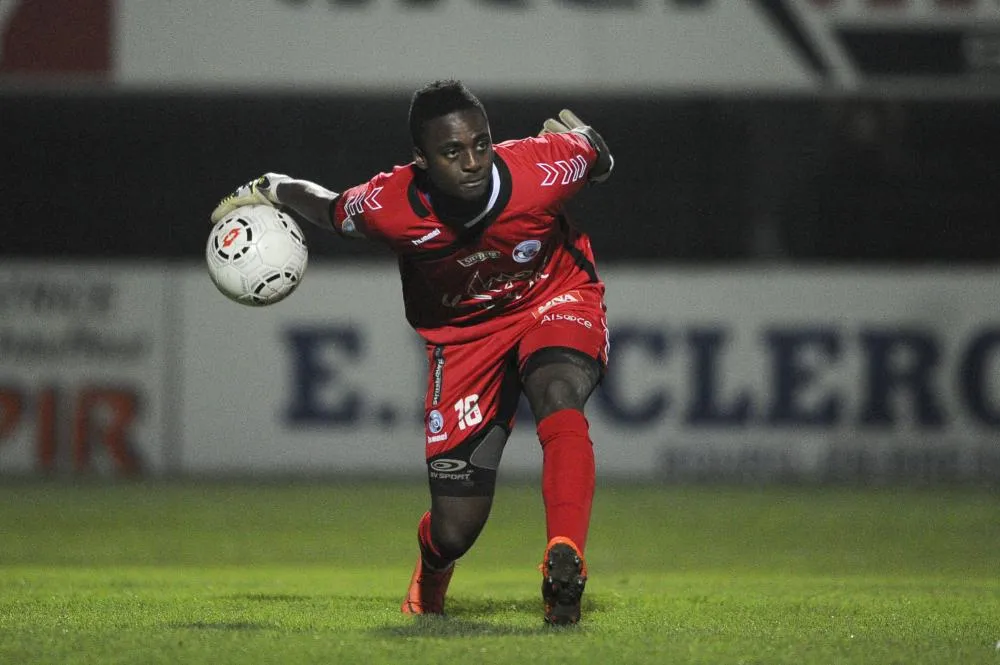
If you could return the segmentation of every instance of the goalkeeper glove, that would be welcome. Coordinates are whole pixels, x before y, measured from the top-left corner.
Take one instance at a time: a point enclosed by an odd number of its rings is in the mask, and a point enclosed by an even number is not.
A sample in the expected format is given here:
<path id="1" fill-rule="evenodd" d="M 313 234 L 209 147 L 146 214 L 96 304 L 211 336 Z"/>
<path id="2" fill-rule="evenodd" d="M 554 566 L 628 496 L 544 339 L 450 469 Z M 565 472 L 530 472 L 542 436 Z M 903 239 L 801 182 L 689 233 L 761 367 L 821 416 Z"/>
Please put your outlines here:
<path id="1" fill-rule="evenodd" d="M 589 178 L 591 182 L 602 182 L 609 177 L 614 165 L 614 159 L 607 145 L 598 132 L 584 122 L 569 109 L 562 109 L 557 118 L 549 118 L 545 120 L 539 136 L 551 133 L 558 133 L 575 132 L 585 136 L 597 152 L 597 159 L 591 168 Z"/>
<path id="2" fill-rule="evenodd" d="M 550 133 L 563 133 L 568 132 L 574 129 L 587 126 L 584 122 L 569 109 L 563 109 L 559 114 L 558 119 L 554 118 L 549 118 L 544 121 L 542 130 L 539 133 L 540 136 Z"/>
<path id="3" fill-rule="evenodd" d="M 211 222 L 214 224 L 234 210 L 240 207 L 250 205 L 264 205 L 274 207 L 279 204 L 276 192 L 279 183 L 291 180 L 290 176 L 274 173 L 268 173 L 239 187 L 232 193 L 221 200 L 211 214 Z"/>

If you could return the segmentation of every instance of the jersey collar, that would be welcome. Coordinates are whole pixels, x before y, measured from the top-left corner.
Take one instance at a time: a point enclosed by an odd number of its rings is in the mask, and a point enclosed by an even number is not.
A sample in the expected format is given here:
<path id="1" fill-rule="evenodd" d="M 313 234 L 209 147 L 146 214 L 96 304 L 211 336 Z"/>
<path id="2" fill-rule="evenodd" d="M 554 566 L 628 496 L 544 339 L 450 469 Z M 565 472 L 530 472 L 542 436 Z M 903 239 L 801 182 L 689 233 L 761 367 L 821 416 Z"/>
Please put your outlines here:
<path id="1" fill-rule="evenodd" d="M 463 223 L 464 229 L 471 229 L 485 220 L 487 224 L 497 217 L 509 201 L 511 193 L 511 178 L 509 168 L 500 156 L 494 151 L 494 158 L 492 167 L 491 188 L 489 199 L 481 212 L 470 220 Z M 412 211 L 417 217 L 425 218 L 434 214 L 425 203 L 421 191 L 417 185 L 418 177 L 414 177 L 409 184 L 407 192 L 407 198 Z"/>

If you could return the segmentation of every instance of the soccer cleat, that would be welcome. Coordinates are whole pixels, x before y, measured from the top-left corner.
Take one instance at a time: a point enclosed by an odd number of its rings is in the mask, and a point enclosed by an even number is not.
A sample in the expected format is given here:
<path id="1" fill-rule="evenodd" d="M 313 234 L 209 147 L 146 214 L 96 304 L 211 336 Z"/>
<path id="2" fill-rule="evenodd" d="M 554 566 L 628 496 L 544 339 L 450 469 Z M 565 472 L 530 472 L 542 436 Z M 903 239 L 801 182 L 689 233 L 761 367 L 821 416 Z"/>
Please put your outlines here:
<path id="1" fill-rule="evenodd" d="M 556 537 L 549 542 L 540 569 L 543 575 L 542 594 L 544 605 L 544 619 L 547 624 L 559 626 L 575 624 L 580 620 L 581 599 L 587 579 L 587 569 L 583 556 L 573 541 L 564 537 Z"/>
<path id="2" fill-rule="evenodd" d="M 421 556 L 418 560 L 411 579 L 407 595 L 402 604 L 401 610 L 404 614 L 413 615 L 442 615 L 444 611 L 444 605 L 447 589 L 454 570 L 454 563 L 450 564 L 445 570 L 439 571 L 427 569 Z"/>

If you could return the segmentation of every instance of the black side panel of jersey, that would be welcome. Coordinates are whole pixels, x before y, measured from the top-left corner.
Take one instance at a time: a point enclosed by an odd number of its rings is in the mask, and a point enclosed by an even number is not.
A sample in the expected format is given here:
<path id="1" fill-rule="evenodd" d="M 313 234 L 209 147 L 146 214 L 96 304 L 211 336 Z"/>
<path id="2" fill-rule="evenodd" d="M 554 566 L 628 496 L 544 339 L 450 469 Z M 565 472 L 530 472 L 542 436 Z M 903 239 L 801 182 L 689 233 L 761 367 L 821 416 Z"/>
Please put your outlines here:
<path id="1" fill-rule="evenodd" d="M 579 234 L 564 215 L 559 215 L 558 220 L 566 238 L 564 246 L 567 251 L 573 258 L 575 262 L 588 276 L 591 282 L 599 282 L 595 264 L 587 258 L 573 243 L 573 239 Z"/>

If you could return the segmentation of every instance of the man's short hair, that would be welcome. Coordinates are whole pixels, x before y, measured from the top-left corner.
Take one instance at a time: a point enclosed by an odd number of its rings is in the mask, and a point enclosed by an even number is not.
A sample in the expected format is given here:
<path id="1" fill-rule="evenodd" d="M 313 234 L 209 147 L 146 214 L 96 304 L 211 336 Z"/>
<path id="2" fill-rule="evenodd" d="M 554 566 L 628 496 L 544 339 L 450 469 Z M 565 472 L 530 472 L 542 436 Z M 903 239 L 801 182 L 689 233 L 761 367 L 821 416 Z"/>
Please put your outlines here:
<path id="1" fill-rule="evenodd" d="M 409 128 L 414 147 L 420 147 L 424 127 L 429 121 L 456 111 L 475 109 L 479 111 L 486 117 L 485 108 L 478 98 L 460 81 L 450 79 L 435 81 L 424 86 L 413 94 L 409 110 Z"/>

